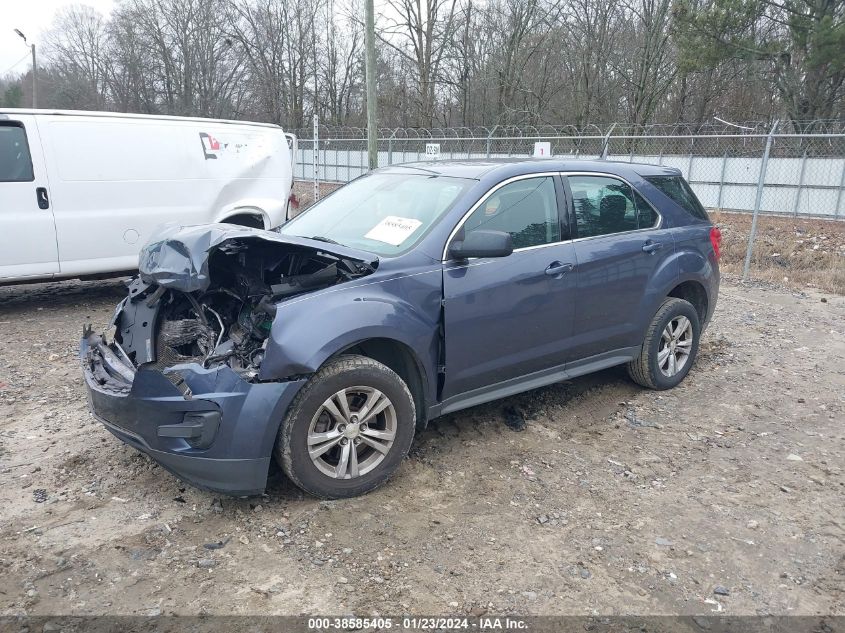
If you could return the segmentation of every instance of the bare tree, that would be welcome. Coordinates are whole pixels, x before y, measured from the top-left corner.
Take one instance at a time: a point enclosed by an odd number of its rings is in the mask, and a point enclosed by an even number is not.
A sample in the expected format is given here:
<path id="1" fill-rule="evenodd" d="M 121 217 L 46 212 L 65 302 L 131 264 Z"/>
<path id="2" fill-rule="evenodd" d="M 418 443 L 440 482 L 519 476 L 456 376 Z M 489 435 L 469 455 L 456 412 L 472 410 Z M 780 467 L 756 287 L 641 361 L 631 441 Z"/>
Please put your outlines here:
<path id="1" fill-rule="evenodd" d="M 313 77 L 313 71 L 315 28 L 319 6 L 315 0 L 254 0 L 248 3 L 231 1 L 228 6 L 229 23 L 228 28 L 229 36 L 244 52 L 248 63 L 250 79 L 258 107 L 253 109 L 261 112 L 268 121 L 300 128 L 305 123 L 307 81 Z"/>
<path id="2" fill-rule="evenodd" d="M 78 5 L 60 9 L 46 38 L 46 56 L 50 63 L 50 75 L 54 83 L 53 89 L 54 99 L 61 94 L 59 106 L 83 109 L 101 109 L 105 105 L 107 84 L 104 63 L 104 50 L 106 43 L 106 22 L 100 13 L 89 7 Z"/>
<path id="3" fill-rule="evenodd" d="M 543 78 L 527 72 L 529 68 L 535 68 L 543 65 L 543 59 L 549 55 L 551 28 L 558 18 L 561 6 L 558 0 L 497 0 L 489 5 L 487 11 L 488 27 L 494 46 L 493 62 L 496 90 L 496 124 L 515 123 L 527 119 L 536 119 L 537 86 Z"/>
<path id="4" fill-rule="evenodd" d="M 622 0 L 626 18 L 622 23 L 622 34 L 613 61 L 614 67 L 623 83 L 628 122 L 637 125 L 642 125 L 651 121 L 656 110 L 662 103 L 677 74 L 674 51 L 670 36 L 672 0 Z"/>
<path id="5" fill-rule="evenodd" d="M 845 116 L 845 5 L 837 0 L 598 0 L 387 0 L 379 19 L 376 75 L 381 126 L 557 124 L 687 122 L 700 125 L 718 114 L 735 120 L 781 116 L 797 118 Z M 108 19 L 83 6 L 61 10 L 47 38 L 38 88 L 48 106 L 267 120 L 294 129 L 309 125 L 312 112 L 334 125 L 363 125 L 364 117 L 361 8 L 356 0 L 121 0 Z M 27 104 L 19 81 L 3 84 L 3 103 Z"/>
<path id="6" fill-rule="evenodd" d="M 106 79 L 113 107 L 118 110 L 132 112 L 153 113 L 159 110 L 152 69 L 155 64 L 153 52 L 149 46 L 134 17 L 136 11 L 121 5 L 113 14 L 108 27 L 108 40 L 105 49 L 105 59 Z"/>
<path id="7" fill-rule="evenodd" d="M 360 90 L 362 76 L 361 65 L 364 37 L 360 22 L 355 15 L 360 12 L 360 7 L 353 5 L 342 5 L 338 0 L 328 0 L 324 6 L 322 52 L 318 54 L 319 80 L 323 95 L 324 120 L 335 125 L 341 125 L 352 116 L 354 93 Z"/>
<path id="8" fill-rule="evenodd" d="M 455 18 L 456 0 L 386 0 L 391 11 L 381 16 L 384 27 L 379 35 L 380 39 L 400 56 L 413 65 L 418 85 L 417 90 L 419 125 L 430 126 L 434 125 L 436 84 L 440 78 L 441 64 L 454 36 L 456 23 Z"/>
<path id="9" fill-rule="evenodd" d="M 611 59 L 615 48 L 622 18 L 618 0 L 568 0 L 568 19 L 563 34 L 572 45 L 573 100 L 569 120 L 580 125 L 591 122 L 609 121 L 615 118 L 615 98 L 616 80 L 611 71 Z"/>

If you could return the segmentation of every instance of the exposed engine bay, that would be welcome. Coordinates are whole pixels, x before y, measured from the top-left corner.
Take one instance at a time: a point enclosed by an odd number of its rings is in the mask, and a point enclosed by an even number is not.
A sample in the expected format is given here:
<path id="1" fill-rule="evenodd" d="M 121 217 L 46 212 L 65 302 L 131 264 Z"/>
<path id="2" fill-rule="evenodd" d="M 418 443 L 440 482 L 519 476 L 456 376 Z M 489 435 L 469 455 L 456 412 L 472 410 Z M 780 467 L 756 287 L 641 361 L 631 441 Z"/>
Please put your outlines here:
<path id="1" fill-rule="evenodd" d="M 330 256 L 306 252 L 296 252 L 274 245 L 246 243 L 233 240 L 212 252 L 209 264 L 209 275 L 212 282 L 207 290 L 190 293 L 167 289 L 162 295 L 155 343 L 156 367 L 163 368 L 185 363 L 195 362 L 207 367 L 215 363 L 226 362 L 234 371 L 253 378 L 261 364 L 278 302 L 302 293 L 336 284 L 360 276 L 366 272 L 348 261 Z"/>
<path id="2" fill-rule="evenodd" d="M 223 362 L 246 380 L 256 379 L 265 353 L 278 304 L 295 296 L 368 275 L 375 270 L 378 261 L 371 256 L 369 261 L 346 255 L 344 247 L 317 248 L 312 240 L 293 239 L 264 231 L 238 227 L 213 225 L 181 229 L 171 236 L 149 244 L 140 252 L 140 275 L 129 284 L 129 295 L 115 314 L 114 354 L 136 368 L 143 365 L 160 370 L 187 363 L 198 363 L 207 369 Z"/>

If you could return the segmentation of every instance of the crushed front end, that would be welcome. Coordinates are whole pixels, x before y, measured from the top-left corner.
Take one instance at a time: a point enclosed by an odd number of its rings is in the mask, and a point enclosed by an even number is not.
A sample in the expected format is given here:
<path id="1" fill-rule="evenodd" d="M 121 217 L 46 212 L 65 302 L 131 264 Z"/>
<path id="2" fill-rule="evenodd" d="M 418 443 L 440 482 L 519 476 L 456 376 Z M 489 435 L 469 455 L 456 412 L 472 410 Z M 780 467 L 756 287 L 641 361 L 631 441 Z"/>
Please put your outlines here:
<path id="1" fill-rule="evenodd" d="M 287 239 L 259 230 L 214 225 L 170 230 L 143 248 L 140 258 L 140 275 L 130 283 L 128 296 L 118 305 L 110 325 L 111 337 L 84 330 L 80 352 L 91 411 L 118 438 L 151 456 L 164 467 L 196 486 L 235 495 L 263 493 L 279 424 L 306 377 L 262 377 L 261 365 L 274 325 L 276 306 L 289 298 L 369 274 L 377 264 L 326 249 L 307 240 Z"/>

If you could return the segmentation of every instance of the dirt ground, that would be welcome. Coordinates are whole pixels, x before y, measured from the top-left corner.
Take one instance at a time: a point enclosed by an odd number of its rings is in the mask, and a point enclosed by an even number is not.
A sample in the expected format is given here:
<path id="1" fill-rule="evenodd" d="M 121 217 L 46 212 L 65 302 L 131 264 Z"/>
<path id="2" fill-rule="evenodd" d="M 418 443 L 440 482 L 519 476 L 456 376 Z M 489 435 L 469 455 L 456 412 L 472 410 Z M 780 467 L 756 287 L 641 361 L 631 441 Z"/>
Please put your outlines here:
<path id="1" fill-rule="evenodd" d="M 277 474 L 264 497 L 235 500 L 190 488 L 112 436 L 88 414 L 76 353 L 83 321 L 104 327 L 124 289 L 118 281 L 70 282 L 0 288 L 0 573 L 0 614 L 403 614 L 845 614 L 845 460 L 845 298 L 724 280 L 716 317 L 705 336 L 696 368 L 681 386 L 663 394 L 638 389 L 617 369 L 440 418 L 415 440 L 410 457 L 387 486 L 362 498 L 327 503 L 306 497 Z"/>
<path id="2" fill-rule="evenodd" d="M 761 215 L 758 219 L 757 233 L 750 265 L 751 277 L 799 288 L 812 288 L 824 292 L 845 294 L 845 222 L 820 219 Z M 742 273 L 753 216 L 748 213 L 710 212 L 711 219 L 720 227 L 722 234 L 722 271 L 737 274 Z"/>

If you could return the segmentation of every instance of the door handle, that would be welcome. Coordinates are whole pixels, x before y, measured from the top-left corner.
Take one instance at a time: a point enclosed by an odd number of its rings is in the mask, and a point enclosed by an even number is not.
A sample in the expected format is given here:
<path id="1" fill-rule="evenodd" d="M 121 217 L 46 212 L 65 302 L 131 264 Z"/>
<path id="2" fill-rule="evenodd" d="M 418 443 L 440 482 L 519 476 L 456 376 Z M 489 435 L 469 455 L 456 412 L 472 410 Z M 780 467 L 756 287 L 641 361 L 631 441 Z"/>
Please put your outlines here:
<path id="1" fill-rule="evenodd" d="M 44 210 L 48 209 L 50 205 L 47 190 L 45 187 L 36 187 L 36 195 L 38 206 L 40 209 Z"/>
<path id="2" fill-rule="evenodd" d="M 552 262 L 545 270 L 545 274 L 549 276 L 556 276 L 564 274 L 574 269 L 574 265 L 571 263 Z"/>
<path id="3" fill-rule="evenodd" d="M 662 242 L 653 242 L 649 239 L 642 247 L 642 251 L 649 253 L 654 253 L 662 248 Z"/>

